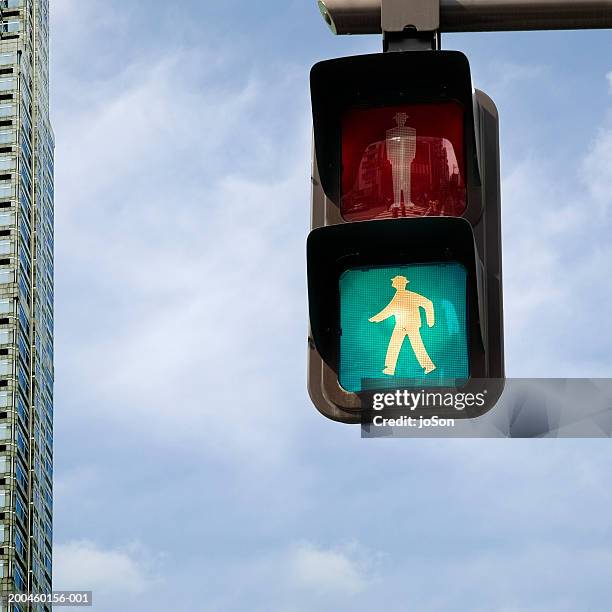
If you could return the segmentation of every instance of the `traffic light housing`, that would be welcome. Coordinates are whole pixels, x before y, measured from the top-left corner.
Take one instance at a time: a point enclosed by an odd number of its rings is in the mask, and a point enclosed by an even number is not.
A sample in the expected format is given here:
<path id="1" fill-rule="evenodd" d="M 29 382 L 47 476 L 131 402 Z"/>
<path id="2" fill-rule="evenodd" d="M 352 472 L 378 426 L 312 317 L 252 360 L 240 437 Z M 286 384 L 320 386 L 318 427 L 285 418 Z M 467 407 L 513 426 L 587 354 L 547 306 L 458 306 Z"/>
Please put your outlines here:
<path id="1" fill-rule="evenodd" d="M 485 379 L 500 380 L 504 378 L 498 116 L 494 103 L 483 92 L 473 91 L 469 63 L 463 54 L 453 51 L 408 51 L 333 59 L 316 64 L 310 72 L 314 136 L 311 231 L 307 243 L 309 318 L 308 389 L 314 405 L 328 418 L 349 423 L 359 423 L 373 392 L 400 388 L 477 390 Z M 502 390 L 497 384 L 484 405 L 452 414 L 455 418 L 480 416 L 494 404 Z"/>

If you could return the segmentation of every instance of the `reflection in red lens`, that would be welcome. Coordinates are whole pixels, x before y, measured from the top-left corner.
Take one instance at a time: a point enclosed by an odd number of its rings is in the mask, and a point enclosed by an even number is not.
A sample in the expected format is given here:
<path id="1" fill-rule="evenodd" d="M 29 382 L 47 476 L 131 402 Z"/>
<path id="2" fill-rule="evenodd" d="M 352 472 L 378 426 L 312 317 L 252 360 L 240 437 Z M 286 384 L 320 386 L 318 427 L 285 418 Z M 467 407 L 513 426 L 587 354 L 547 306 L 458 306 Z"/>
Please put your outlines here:
<path id="1" fill-rule="evenodd" d="M 341 215 L 348 221 L 379 219 L 398 217 L 445 216 L 461 216 L 466 209 L 466 193 L 464 173 L 463 127 L 464 111 L 458 102 L 435 104 L 409 105 L 349 110 L 342 117 L 342 182 Z"/>

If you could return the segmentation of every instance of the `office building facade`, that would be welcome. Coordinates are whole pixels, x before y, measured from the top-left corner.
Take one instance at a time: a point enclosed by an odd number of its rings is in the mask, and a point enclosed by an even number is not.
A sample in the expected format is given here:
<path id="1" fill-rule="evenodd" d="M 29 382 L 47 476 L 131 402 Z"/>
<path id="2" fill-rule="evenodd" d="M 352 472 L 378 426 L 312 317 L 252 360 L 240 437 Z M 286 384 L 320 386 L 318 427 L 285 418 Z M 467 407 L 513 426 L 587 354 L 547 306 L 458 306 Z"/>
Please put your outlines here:
<path id="1" fill-rule="evenodd" d="M 51 591 L 52 559 L 53 334 L 53 208 L 54 140 L 49 118 L 49 0 L 0 0 L 0 581 L 2 592 L 46 593 Z M 0 609 L 15 612 L 52 610 L 49 604 L 12 604 L 9 608 L 4 597 Z"/>

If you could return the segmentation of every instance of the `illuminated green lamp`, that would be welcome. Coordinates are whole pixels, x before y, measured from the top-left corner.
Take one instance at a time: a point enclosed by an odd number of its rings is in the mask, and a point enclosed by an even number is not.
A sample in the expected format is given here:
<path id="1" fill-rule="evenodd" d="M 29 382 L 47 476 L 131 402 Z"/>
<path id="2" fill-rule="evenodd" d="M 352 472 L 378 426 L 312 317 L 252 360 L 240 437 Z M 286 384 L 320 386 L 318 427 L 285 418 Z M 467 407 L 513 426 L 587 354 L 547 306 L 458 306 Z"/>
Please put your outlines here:
<path id="1" fill-rule="evenodd" d="M 456 387 L 464 385 L 469 377 L 469 364 L 467 322 L 467 271 L 460 263 L 446 262 L 395 266 L 380 266 L 348 269 L 340 277 L 340 312 L 341 330 L 339 372 L 339 382 L 347 391 L 356 392 L 383 388 L 424 387 Z"/>

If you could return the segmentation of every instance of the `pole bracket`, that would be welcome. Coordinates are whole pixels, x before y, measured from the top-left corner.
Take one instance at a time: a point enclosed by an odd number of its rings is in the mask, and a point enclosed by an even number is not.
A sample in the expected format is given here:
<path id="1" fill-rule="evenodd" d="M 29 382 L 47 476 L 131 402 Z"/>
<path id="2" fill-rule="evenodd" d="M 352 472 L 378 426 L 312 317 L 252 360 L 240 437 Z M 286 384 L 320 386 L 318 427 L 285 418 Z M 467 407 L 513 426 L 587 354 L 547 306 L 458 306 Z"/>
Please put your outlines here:
<path id="1" fill-rule="evenodd" d="M 440 9 L 440 0 L 381 0 L 381 29 L 383 33 L 383 45 L 385 51 L 439 49 Z"/>
<path id="2" fill-rule="evenodd" d="M 406 29 L 413 29 L 421 33 L 438 31 L 440 27 L 440 0 L 381 0 L 381 28 L 383 32 L 402 32 Z"/>

